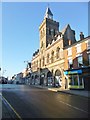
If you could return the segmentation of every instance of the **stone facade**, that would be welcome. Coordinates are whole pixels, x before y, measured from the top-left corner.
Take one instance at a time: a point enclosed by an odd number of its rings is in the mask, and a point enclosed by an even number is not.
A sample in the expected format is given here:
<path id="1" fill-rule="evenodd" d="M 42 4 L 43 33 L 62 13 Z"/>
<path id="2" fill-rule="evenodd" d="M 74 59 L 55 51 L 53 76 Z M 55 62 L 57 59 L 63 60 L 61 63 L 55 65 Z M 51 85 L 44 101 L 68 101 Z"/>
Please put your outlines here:
<path id="1" fill-rule="evenodd" d="M 59 31 L 59 22 L 57 22 L 54 20 L 53 19 L 53 14 L 51 14 L 50 8 L 47 8 L 46 13 L 44 19 L 41 24 L 39 28 L 40 36 L 40 47 L 33 55 L 32 62 L 31 60 L 32 78 L 32 84 L 36 84 L 53 86 L 57 86 L 58 83 L 64 90 L 65 86 L 65 82 L 64 69 L 64 47 L 68 45 L 69 45 L 69 41 L 71 41 L 71 45 L 72 44 L 76 42 L 75 35 L 75 31 L 71 29 L 69 24 L 61 31 Z"/>

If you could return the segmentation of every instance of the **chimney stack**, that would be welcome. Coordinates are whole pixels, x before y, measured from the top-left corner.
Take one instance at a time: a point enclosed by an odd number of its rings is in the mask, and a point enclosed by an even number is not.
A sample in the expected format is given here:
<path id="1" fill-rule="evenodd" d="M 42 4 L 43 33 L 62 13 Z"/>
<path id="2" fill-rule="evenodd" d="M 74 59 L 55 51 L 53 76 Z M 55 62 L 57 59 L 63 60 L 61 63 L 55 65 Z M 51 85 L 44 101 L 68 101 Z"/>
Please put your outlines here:
<path id="1" fill-rule="evenodd" d="M 80 32 L 80 40 L 83 40 L 84 38 L 84 36 L 83 32 Z"/>

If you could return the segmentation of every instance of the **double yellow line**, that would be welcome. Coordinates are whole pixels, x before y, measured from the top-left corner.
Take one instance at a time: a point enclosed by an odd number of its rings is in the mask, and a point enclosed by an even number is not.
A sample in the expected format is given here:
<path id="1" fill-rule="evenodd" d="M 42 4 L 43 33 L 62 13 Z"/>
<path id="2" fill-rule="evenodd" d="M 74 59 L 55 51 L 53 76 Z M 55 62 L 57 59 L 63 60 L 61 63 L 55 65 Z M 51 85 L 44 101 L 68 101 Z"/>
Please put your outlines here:
<path id="1" fill-rule="evenodd" d="M 15 113 L 19 120 L 22 120 L 21 116 L 20 116 L 12 106 L 1 93 L 0 94 L 2 97 L 2 99 L 6 100 L 5 101 L 13 111 Z"/>

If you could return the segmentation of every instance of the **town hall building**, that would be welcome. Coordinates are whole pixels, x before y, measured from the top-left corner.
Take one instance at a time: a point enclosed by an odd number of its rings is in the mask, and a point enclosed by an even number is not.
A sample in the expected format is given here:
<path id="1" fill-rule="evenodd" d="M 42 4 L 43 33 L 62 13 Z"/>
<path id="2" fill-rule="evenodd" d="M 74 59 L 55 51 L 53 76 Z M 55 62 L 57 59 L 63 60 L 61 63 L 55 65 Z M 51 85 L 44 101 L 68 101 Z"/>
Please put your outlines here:
<path id="1" fill-rule="evenodd" d="M 52 86 L 57 87 L 58 86 L 64 89 L 69 86 L 65 84 L 67 83 L 70 84 L 67 81 L 66 83 L 67 75 L 65 71 L 68 70 L 68 62 L 64 61 L 68 59 L 65 55 L 67 51 L 65 51 L 69 48 L 66 46 L 71 46 L 75 44 L 75 45 L 78 44 L 75 37 L 75 31 L 71 29 L 70 25 L 68 23 L 64 28 L 64 29 L 59 31 L 59 22 L 53 20 L 53 14 L 50 9 L 51 8 L 47 7 L 45 15 L 43 20 L 40 26 L 39 27 L 40 44 L 40 48 L 36 51 L 33 53 L 33 57 L 31 63 L 31 68 L 32 72 L 31 77 L 31 84 L 37 84 L 41 85 Z M 82 32 L 81 37 L 82 38 L 84 39 L 84 36 Z M 90 41 L 90 36 L 89 39 Z"/>

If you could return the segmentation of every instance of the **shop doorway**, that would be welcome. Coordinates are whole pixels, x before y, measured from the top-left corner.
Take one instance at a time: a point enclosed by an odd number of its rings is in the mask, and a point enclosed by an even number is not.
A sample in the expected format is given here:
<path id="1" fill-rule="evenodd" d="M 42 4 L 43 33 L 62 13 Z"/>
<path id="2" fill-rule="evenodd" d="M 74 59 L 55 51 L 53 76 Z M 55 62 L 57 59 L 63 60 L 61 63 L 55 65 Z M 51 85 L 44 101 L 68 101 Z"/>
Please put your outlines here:
<path id="1" fill-rule="evenodd" d="M 39 77 L 38 75 L 35 75 L 35 85 L 40 84 Z"/>
<path id="2" fill-rule="evenodd" d="M 54 81 L 52 73 L 49 71 L 47 74 L 47 86 L 53 86 Z"/>

